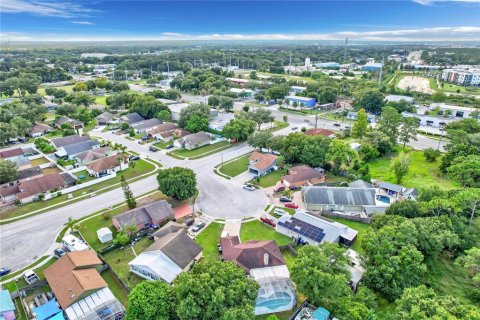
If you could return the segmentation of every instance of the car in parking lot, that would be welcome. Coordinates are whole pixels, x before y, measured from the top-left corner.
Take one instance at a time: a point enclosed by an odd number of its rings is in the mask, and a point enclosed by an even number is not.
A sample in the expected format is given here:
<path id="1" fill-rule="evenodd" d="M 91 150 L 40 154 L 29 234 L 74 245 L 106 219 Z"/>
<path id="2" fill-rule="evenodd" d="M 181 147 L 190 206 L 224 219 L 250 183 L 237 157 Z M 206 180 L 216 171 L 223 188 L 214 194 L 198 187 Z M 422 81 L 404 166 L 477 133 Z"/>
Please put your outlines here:
<path id="1" fill-rule="evenodd" d="M 205 222 L 204 221 L 200 221 L 198 222 L 192 227 L 192 231 L 197 232 L 202 229 L 205 225 Z"/>
<path id="2" fill-rule="evenodd" d="M 9 274 L 11 270 L 7 268 L 3 267 L 4 268 L 0 268 L 0 276 L 4 276 L 8 274 L 8 272 Z"/>
<path id="3" fill-rule="evenodd" d="M 37 276 L 33 270 L 28 270 L 23 273 L 23 277 L 27 284 L 32 284 L 40 280 L 38 276 Z"/>
<path id="4" fill-rule="evenodd" d="M 299 206 L 296 204 L 292 202 L 288 202 L 287 204 L 286 202 L 284 206 L 287 208 L 298 209 Z"/>
<path id="5" fill-rule="evenodd" d="M 284 210 L 279 208 L 277 208 L 274 210 L 274 214 L 281 216 L 285 215 L 286 214 L 288 213 Z"/>
<path id="6" fill-rule="evenodd" d="M 276 227 L 276 223 L 275 223 L 273 218 L 265 217 L 267 216 L 262 216 L 260 219 L 262 222 L 274 228 Z"/>
<path id="7" fill-rule="evenodd" d="M 246 184 L 242 187 L 245 189 L 251 191 L 255 191 L 256 189 L 253 185 L 249 184 Z"/>
<path id="8" fill-rule="evenodd" d="M 276 186 L 273 191 L 276 192 L 274 193 L 280 192 L 285 190 L 285 186 L 283 185 L 278 185 L 280 186 Z"/>
<path id="9" fill-rule="evenodd" d="M 291 202 L 292 200 L 292 199 L 286 196 L 281 196 L 279 200 L 281 202 Z"/>
<path id="10" fill-rule="evenodd" d="M 189 218 L 185 220 L 185 224 L 186 226 L 190 226 L 194 224 L 195 220 L 193 218 Z"/>

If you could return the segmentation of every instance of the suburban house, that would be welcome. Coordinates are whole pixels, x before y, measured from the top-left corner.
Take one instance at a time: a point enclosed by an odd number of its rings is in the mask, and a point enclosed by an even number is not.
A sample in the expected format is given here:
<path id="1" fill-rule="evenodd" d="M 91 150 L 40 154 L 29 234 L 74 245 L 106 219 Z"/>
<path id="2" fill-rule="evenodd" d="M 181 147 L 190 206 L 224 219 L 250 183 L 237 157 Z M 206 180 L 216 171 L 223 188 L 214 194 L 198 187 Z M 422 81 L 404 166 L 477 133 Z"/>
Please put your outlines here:
<path id="1" fill-rule="evenodd" d="M 258 283 L 260 287 L 257 296 L 255 308 L 255 314 L 258 315 L 290 310 L 296 305 L 296 294 L 293 284 L 290 279 L 290 274 L 279 248 L 274 240 L 269 240 L 259 241 L 253 240 L 241 243 L 238 236 L 227 236 L 220 239 L 223 257 L 225 261 L 231 261 L 241 268 Z"/>
<path id="2" fill-rule="evenodd" d="M 0 152 L 0 159 L 14 161 L 25 157 L 25 153 L 23 149 L 21 148 L 14 148 L 16 149 L 12 149 L 1 151 Z"/>
<path id="3" fill-rule="evenodd" d="M 41 194 L 49 192 L 52 190 L 60 190 L 66 187 L 66 182 L 64 176 L 61 174 L 56 173 L 21 182 L 15 186 L 18 188 L 18 193 L 16 193 L 16 198 L 22 203 L 26 203 L 31 202 L 37 197 Z"/>
<path id="4" fill-rule="evenodd" d="M 258 176 L 262 176 L 271 171 L 276 170 L 276 166 L 278 157 L 272 154 L 257 152 L 259 151 L 254 151 L 249 157 L 248 171 L 254 173 Z"/>
<path id="5" fill-rule="evenodd" d="M 156 139 L 158 140 L 167 141 L 171 141 L 175 139 L 182 138 L 186 136 L 191 134 L 191 133 L 183 129 L 178 128 L 176 129 L 170 130 L 162 132 L 155 136 Z"/>
<path id="6" fill-rule="evenodd" d="M 115 154 L 118 152 L 113 150 L 108 147 L 101 147 L 99 148 L 91 149 L 74 155 L 74 159 L 76 159 L 79 164 L 85 165 L 96 160 L 101 159 Z"/>
<path id="7" fill-rule="evenodd" d="M 0 319 L 5 320 L 14 320 L 16 319 L 15 315 L 15 311 L 16 309 L 12 299 L 8 290 L 1 290 L 0 293 Z"/>
<path id="8" fill-rule="evenodd" d="M 188 227 L 179 224 L 175 222 L 170 222 L 154 233 L 154 243 L 129 263 L 130 271 L 147 280 L 162 280 L 169 284 L 181 273 L 189 270 L 193 264 L 201 259 L 203 248 L 196 243 L 187 233 Z"/>
<path id="9" fill-rule="evenodd" d="M 380 195 L 381 194 L 386 194 L 393 197 L 398 200 L 405 199 L 411 199 L 415 200 L 415 199 L 418 194 L 418 190 L 414 188 L 406 188 L 400 185 L 387 182 L 377 182 L 376 184 L 379 190 Z"/>
<path id="10" fill-rule="evenodd" d="M 177 121 L 179 120 L 181 111 L 189 106 L 189 104 L 185 103 L 175 103 L 177 104 L 172 104 L 167 107 L 169 108 L 171 113 L 171 117 L 172 121 Z"/>
<path id="11" fill-rule="evenodd" d="M 187 135 L 182 138 L 175 140 L 175 146 L 184 148 L 188 150 L 191 150 L 199 148 L 203 146 L 211 144 L 215 140 L 215 136 L 212 134 L 204 132 L 197 132 L 199 133 L 195 133 Z"/>
<path id="12" fill-rule="evenodd" d="M 29 136 L 35 138 L 40 137 L 53 130 L 53 128 L 48 125 L 39 123 L 38 123 L 34 125 L 33 125 L 32 129 L 29 132 Z"/>
<path id="13" fill-rule="evenodd" d="M 337 222 L 328 220 L 322 218 L 311 214 L 302 210 L 297 210 L 293 216 L 289 215 L 282 216 L 278 221 L 276 227 L 277 232 L 287 236 L 302 244 L 318 245 L 324 242 L 344 244 L 350 246 L 355 240 L 358 233 L 357 231 L 347 226 Z"/>
<path id="14" fill-rule="evenodd" d="M 308 186 L 314 185 L 325 182 L 325 175 L 323 171 L 316 170 L 307 165 L 301 165 L 297 166 L 294 166 L 288 169 L 287 175 L 282 177 L 282 183 L 287 187 L 300 187 L 310 185 Z"/>
<path id="15" fill-rule="evenodd" d="M 64 312 L 68 320 L 117 320 L 122 318 L 125 313 L 125 309 L 112 293 L 104 279 L 99 274 L 103 266 L 102 262 L 94 251 L 90 250 L 81 250 L 83 251 L 68 252 L 43 271 L 44 275 L 61 308 Z"/>
<path id="16" fill-rule="evenodd" d="M 75 143 L 69 144 L 62 147 L 58 148 L 56 152 L 54 153 L 57 158 L 62 158 L 73 159 L 75 155 L 89 150 L 92 149 L 99 148 L 100 144 L 98 140 L 94 139 L 92 140 L 82 141 Z"/>
<path id="17" fill-rule="evenodd" d="M 317 128 L 319 129 L 310 129 L 305 131 L 304 134 L 307 135 L 313 136 L 316 135 L 321 135 L 330 138 L 334 138 L 335 136 L 335 132 L 333 132 L 333 131 L 321 128 Z"/>
<path id="18" fill-rule="evenodd" d="M 162 121 L 156 118 L 155 118 L 144 120 L 131 124 L 131 128 L 133 128 L 136 134 L 137 133 L 144 133 L 153 128 L 163 123 L 162 122 Z"/>
<path id="19" fill-rule="evenodd" d="M 233 113 L 219 113 L 218 115 L 213 118 L 212 117 L 209 121 L 209 128 L 214 129 L 212 130 L 222 131 L 225 126 L 233 119 L 235 118 L 235 114 Z"/>
<path id="20" fill-rule="evenodd" d="M 317 307 L 308 303 L 308 300 L 305 300 L 294 312 L 290 317 L 289 320 L 321 320 L 338 319 L 331 316 L 330 312 L 326 309 L 322 307 L 317 308 Z"/>
<path id="21" fill-rule="evenodd" d="M 135 208 L 120 214 L 112 217 L 112 222 L 116 229 L 119 230 L 125 229 L 132 225 L 135 225 L 139 231 L 140 230 L 151 226 L 152 224 L 157 226 L 161 225 L 168 220 L 173 219 L 173 211 L 171 206 L 166 200 L 161 200 L 136 208 Z"/>
<path id="22" fill-rule="evenodd" d="M 353 181 L 347 184 L 351 188 L 368 189 L 374 188 L 374 186 L 372 184 L 360 179 Z"/>
<path id="23" fill-rule="evenodd" d="M 358 119 L 358 112 L 350 111 L 347 114 L 347 119 L 355 121 Z M 371 114 L 367 114 L 367 121 L 370 123 L 374 123 L 376 118 L 375 115 Z"/>
<path id="24" fill-rule="evenodd" d="M 127 123 L 130 125 L 134 123 L 139 122 L 144 120 L 144 118 L 137 113 L 130 113 L 120 117 L 120 122 L 123 123 Z"/>
<path id="25" fill-rule="evenodd" d="M 163 123 L 146 130 L 147 135 L 153 138 L 158 139 L 161 133 L 177 129 L 177 125 L 173 123 L 169 122 L 165 122 Z"/>
<path id="26" fill-rule="evenodd" d="M 113 154 L 115 155 L 108 156 L 91 162 L 86 165 L 87 170 L 89 174 L 98 178 L 103 176 L 112 174 L 118 171 L 122 171 L 128 167 L 127 157 L 122 154 Z"/>
<path id="27" fill-rule="evenodd" d="M 364 216 L 369 216 L 375 212 L 384 212 L 388 204 L 385 203 L 376 199 L 376 189 L 362 189 L 337 187 L 303 187 L 302 190 L 304 202 L 307 210 L 316 211 L 337 211 L 353 215 Z"/>
<path id="28" fill-rule="evenodd" d="M 71 135 L 71 136 L 62 137 L 53 139 L 51 141 L 52 145 L 57 148 L 57 149 L 67 145 L 90 140 L 90 137 L 88 136 Z"/>
<path id="29" fill-rule="evenodd" d="M 56 120 L 55 119 L 54 126 L 55 127 L 61 130 L 61 126 L 64 124 L 68 124 L 72 126 L 74 130 L 81 129 L 84 127 L 83 123 L 79 121 L 65 116 L 62 116 Z"/>
<path id="30" fill-rule="evenodd" d="M 97 116 L 96 119 L 98 124 L 101 125 L 106 125 L 110 124 L 113 120 L 114 119 L 114 115 L 112 113 L 108 112 L 103 112 L 103 113 Z"/>
<path id="31" fill-rule="evenodd" d="M 17 171 L 17 177 L 14 181 L 18 183 L 28 180 L 34 179 L 43 176 L 43 171 L 40 166 L 36 166 L 32 167 L 26 168 L 25 169 Z"/>

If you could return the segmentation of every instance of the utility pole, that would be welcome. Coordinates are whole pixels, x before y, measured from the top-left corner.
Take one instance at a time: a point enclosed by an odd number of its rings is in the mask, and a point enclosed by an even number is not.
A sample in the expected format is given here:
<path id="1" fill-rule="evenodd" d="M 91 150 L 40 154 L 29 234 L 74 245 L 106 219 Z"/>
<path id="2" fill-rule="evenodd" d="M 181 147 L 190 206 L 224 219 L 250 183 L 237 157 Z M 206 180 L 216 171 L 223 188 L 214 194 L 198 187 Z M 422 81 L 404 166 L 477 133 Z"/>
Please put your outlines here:
<path id="1" fill-rule="evenodd" d="M 347 50 L 348 42 L 348 38 L 346 38 L 345 41 L 344 56 L 344 61 L 346 64 L 347 56 Z"/>

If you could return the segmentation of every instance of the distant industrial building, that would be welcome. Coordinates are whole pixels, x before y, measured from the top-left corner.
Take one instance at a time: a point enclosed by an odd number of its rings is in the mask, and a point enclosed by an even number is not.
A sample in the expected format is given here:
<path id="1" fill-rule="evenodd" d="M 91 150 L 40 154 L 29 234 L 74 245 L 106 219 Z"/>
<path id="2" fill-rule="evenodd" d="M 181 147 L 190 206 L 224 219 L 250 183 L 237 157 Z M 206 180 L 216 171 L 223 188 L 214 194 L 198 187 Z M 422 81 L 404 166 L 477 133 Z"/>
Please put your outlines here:
<path id="1" fill-rule="evenodd" d="M 351 111 L 347 113 L 347 119 L 356 121 L 358 118 L 358 112 Z M 370 123 L 374 123 L 376 118 L 375 115 L 369 114 L 367 114 L 367 121 Z"/>
<path id="2" fill-rule="evenodd" d="M 368 62 L 368 63 L 360 67 L 362 71 L 367 71 L 371 72 L 380 70 L 383 66 L 383 64 L 381 63 L 375 63 L 373 60 L 372 62 Z"/>
<path id="3" fill-rule="evenodd" d="M 302 103 L 304 107 L 311 108 L 315 107 L 316 103 L 316 99 L 315 98 L 311 98 L 298 96 L 286 96 L 285 99 L 288 100 L 289 105 L 293 105 L 295 102 L 300 106 Z"/>
<path id="4" fill-rule="evenodd" d="M 336 69 L 340 68 L 340 64 L 336 62 L 326 62 L 322 63 L 318 63 L 314 65 L 318 68 L 325 69 Z"/>
<path id="5" fill-rule="evenodd" d="M 385 97 L 385 100 L 388 102 L 399 102 L 403 100 L 411 104 L 413 104 L 415 101 L 413 97 L 401 95 L 389 95 Z"/>

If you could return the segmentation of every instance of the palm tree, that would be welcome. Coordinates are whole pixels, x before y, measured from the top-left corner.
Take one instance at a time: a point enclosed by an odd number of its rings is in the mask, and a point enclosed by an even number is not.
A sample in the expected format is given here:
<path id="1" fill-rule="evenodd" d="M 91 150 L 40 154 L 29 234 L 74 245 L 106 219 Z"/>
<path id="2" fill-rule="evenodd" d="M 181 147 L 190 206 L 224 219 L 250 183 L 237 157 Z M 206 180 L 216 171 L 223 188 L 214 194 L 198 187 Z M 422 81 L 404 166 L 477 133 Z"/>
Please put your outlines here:
<path id="1" fill-rule="evenodd" d="M 68 230 L 69 228 L 71 231 L 75 231 L 78 227 L 78 222 L 77 220 L 72 218 L 73 217 L 69 217 L 67 223 L 65 224 Z"/>
<path id="2" fill-rule="evenodd" d="M 135 172 L 135 168 L 137 163 L 135 162 L 137 161 L 130 161 L 128 166 L 131 168 L 132 168 L 133 172 L 134 174 Z"/>

